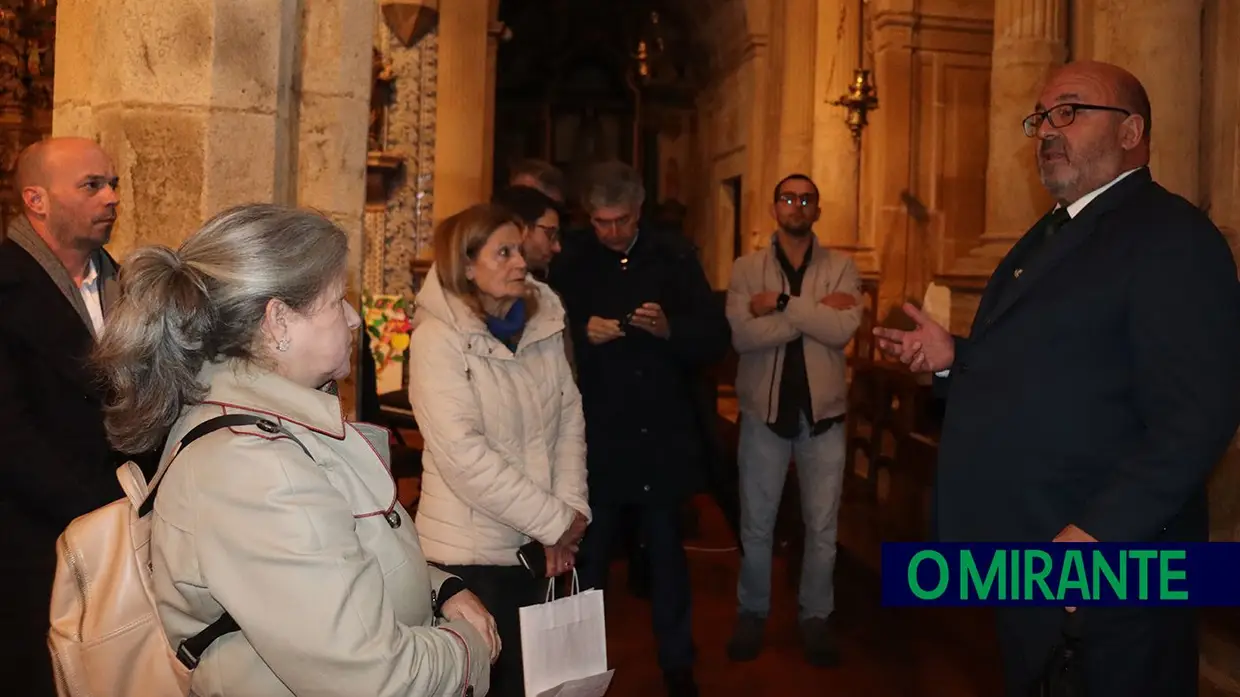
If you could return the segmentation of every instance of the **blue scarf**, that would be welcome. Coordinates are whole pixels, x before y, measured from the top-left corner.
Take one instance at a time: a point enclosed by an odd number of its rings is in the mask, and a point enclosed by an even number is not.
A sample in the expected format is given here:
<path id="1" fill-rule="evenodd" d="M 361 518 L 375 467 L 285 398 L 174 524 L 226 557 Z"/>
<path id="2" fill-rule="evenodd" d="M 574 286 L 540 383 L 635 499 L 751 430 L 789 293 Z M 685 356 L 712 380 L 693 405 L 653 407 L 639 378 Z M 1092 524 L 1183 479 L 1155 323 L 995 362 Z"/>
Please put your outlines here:
<path id="1" fill-rule="evenodd" d="M 505 317 L 498 318 L 488 314 L 485 318 L 486 326 L 491 333 L 511 350 L 515 352 L 521 333 L 525 327 L 526 321 L 526 305 L 523 299 L 517 299 L 511 307 Z"/>

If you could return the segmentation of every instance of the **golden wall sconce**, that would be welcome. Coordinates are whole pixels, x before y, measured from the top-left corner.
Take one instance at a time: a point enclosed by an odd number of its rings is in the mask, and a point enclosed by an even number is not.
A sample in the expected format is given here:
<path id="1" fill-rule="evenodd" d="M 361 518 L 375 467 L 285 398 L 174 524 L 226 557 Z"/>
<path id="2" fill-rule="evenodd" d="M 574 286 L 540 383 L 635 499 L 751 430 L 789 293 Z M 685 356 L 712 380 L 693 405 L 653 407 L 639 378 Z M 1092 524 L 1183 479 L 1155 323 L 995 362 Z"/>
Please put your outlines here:
<path id="1" fill-rule="evenodd" d="M 839 106 L 847 109 L 846 123 L 851 131 L 854 141 L 859 143 L 863 129 L 868 125 L 868 114 L 878 108 L 879 103 L 870 75 L 871 71 L 864 69 L 856 69 L 847 93 L 836 100 L 829 102 L 832 106 Z"/>

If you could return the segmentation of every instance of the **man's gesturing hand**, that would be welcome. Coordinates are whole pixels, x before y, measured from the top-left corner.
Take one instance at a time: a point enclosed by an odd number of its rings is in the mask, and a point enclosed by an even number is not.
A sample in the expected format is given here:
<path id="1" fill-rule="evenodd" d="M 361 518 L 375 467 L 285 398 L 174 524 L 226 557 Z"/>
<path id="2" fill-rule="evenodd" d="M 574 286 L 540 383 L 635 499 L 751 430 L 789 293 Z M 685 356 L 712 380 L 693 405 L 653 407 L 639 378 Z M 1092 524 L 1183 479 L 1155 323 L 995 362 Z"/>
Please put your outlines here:
<path id="1" fill-rule="evenodd" d="M 903 310 L 917 325 L 915 329 L 907 331 L 883 327 L 874 328 L 873 333 L 878 339 L 878 347 L 885 354 L 907 365 L 912 372 L 938 372 L 949 368 L 954 360 L 955 341 L 946 330 L 927 315 L 910 303 L 904 303 Z"/>

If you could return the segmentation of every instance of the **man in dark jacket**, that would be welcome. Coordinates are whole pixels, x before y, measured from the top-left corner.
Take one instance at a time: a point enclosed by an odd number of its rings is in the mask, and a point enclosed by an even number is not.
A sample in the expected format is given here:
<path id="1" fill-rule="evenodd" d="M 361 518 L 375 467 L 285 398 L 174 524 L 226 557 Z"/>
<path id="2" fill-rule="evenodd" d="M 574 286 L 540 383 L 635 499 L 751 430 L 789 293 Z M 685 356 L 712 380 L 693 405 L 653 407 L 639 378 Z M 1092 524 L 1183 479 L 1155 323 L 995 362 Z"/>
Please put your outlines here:
<path id="1" fill-rule="evenodd" d="M 0 635 L 0 684 L 14 694 L 37 697 L 55 695 L 46 638 L 51 588 L 57 559 L 55 540 L 72 519 L 123 496 L 114 473 L 119 460 L 110 450 L 102 421 L 102 396 L 87 361 L 95 340 L 117 298 L 116 264 L 103 249 L 116 218 L 117 177 L 108 156 L 91 140 L 60 138 L 35 143 L 19 157 L 16 180 L 25 210 L 12 223 L 0 248 L 0 456 L 5 484 L 0 491 L 0 528 L 5 532 L 0 565 L 0 621 L 5 629 Z"/>
<path id="2" fill-rule="evenodd" d="M 1240 424 L 1240 291 L 1235 263 L 1223 236 L 1202 211 L 1153 182 L 1149 169 L 1150 105 L 1143 86 L 1126 70 L 1100 63 L 1069 64 L 1051 76 L 1023 129 L 1038 141 L 1037 162 L 1043 184 L 1059 203 L 1012 248 L 988 282 L 968 337 L 953 337 L 914 308 L 905 307 L 919 327 L 909 333 L 879 328 L 880 347 L 919 371 L 933 372 L 947 399 L 935 495 L 937 530 L 944 541 L 1157 543 L 1207 540 L 1206 482 Z M 1190 607 L 1080 607 L 1086 694 L 1147 697 L 1197 694 L 1197 635 Z M 1002 608 L 997 616 L 1008 696 L 1026 697 L 1060 636 L 1064 609 Z"/>
<path id="3" fill-rule="evenodd" d="M 574 236 L 552 266 L 551 281 L 565 300 L 574 346 L 586 420 L 590 498 L 593 520 L 579 553 L 583 587 L 604 587 L 613 545 L 625 509 L 634 508 L 650 564 L 652 609 L 660 663 L 670 696 L 697 695 L 692 669 L 694 650 L 691 636 L 689 576 L 680 527 L 681 509 L 688 496 L 702 488 L 705 447 L 695 389 L 700 370 L 724 356 L 729 344 L 729 328 L 690 243 L 683 237 L 638 225 L 645 191 L 635 170 L 617 162 L 594 167 L 584 201 L 594 232 Z"/>

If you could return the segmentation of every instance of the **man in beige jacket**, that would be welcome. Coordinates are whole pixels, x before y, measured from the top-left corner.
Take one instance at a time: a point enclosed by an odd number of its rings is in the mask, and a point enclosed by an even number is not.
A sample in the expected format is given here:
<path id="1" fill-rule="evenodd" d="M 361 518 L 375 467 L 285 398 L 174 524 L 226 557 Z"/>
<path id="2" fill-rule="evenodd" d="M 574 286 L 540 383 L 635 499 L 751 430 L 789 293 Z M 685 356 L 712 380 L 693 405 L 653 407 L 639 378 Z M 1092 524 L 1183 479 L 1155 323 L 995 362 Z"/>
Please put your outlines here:
<path id="1" fill-rule="evenodd" d="M 838 509 L 845 457 L 844 418 L 846 395 L 844 350 L 860 323 L 860 288 L 857 270 L 849 257 L 821 246 L 812 229 L 819 216 L 818 187 L 805 175 L 795 174 L 785 177 L 775 188 L 772 214 L 779 225 L 769 248 L 756 251 L 736 261 L 726 303 L 735 348 L 740 355 L 736 386 L 741 414 L 739 453 L 742 545 L 744 550 L 738 592 L 740 607 L 736 630 L 727 650 L 732 661 L 754 660 L 761 651 L 764 623 L 769 610 L 772 543 L 776 517 L 790 459 L 795 456 L 805 525 L 804 569 L 800 589 L 801 630 L 807 660 L 817 666 L 835 665 L 839 658 L 828 620 L 834 606 L 833 579 Z"/>

